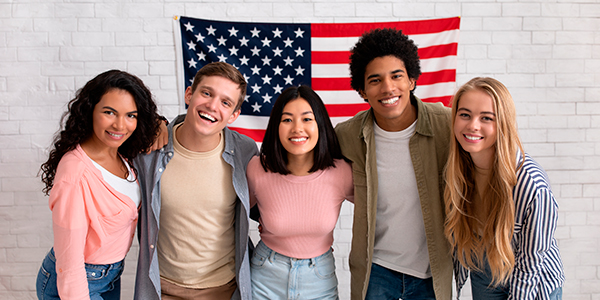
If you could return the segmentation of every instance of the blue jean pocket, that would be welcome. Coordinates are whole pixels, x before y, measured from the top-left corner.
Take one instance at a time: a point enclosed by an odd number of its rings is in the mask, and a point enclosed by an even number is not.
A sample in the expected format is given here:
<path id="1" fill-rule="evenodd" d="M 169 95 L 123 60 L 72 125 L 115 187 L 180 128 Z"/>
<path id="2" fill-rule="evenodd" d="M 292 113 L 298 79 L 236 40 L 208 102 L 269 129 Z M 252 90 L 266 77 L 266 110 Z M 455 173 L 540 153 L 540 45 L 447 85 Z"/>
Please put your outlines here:
<path id="1" fill-rule="evenodd" d="M 335 261 L 333 256 L 331 252 L 329 252 L 326 256 L 321 259 L 315 264 L 314 269 L 315 274 L 318 278 L 323 279 L 329 279 L 335 276 Z"/>
<path id="2" fill-rule="evenodd" d="M 38 299 L 46 300 L 47 299 L 59 299 L 56 283 L 55 260 L 54 255 L 52 249 L 46 256 L 43 261 L 40 267 L 36 281 L 36 292 Z"/>
<path id="3" fill-rule="evenodd" d="M 106 277 L 108 270 L 109 265 L 95 265 L 85 264 L 85 268 L 86 272 L 87 280 L 90 281 L 100 280 Z"/>
<path id="4" fill-rule="evenodd" d="M 269 258 L 258 251 L 254 251 L 254 252 L 251 259 L 251 267 L 256 268 L 262 268 L 265 263 L 265 261 Z"/>

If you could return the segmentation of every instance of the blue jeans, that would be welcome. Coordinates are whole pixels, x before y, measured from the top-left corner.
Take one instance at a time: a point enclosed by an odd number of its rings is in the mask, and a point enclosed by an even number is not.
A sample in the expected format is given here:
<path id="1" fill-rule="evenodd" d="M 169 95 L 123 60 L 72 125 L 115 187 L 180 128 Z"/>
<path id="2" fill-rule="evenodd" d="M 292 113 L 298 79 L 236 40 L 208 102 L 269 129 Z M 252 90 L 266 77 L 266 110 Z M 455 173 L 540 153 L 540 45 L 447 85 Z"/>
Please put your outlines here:
<path id="1" fill-rule="evenodd" d="M 120 279 L 124 266 L 124 260 L 113 264 L 101 265 L 85 264 L 89 291 L 91 300 L 119 300 L 121 284 Z M 36 283 L 36 287 L 38 299 L 44 300 L 49 299 L 60 299 L 57 288 L 56 259 L 52 248 L 43 261 L 39 271 Z"/>
<path id="2" fill-rule="evenodd" d="M 294 300 L 323 299 L 339 299 L 337 287 L 338 283 L 335 273 L 335 264 L 333 255 L 331 249 L 325 253 L 317 257 L 309 259 L 298 259 L 289 257 L 278 253 L 270 249 L 261 240 L 255 249 L 251 261 L 252 299 L 257 300 L 285 299 Z"/>
<path id="3" fill-rule="evenodd" d="M 408 300 L 435 300 L 435 296 L 432 278 L 422 279 L 402 273 L 391 270 L 376 264 L 372 262 L 372 265 L 367 292 L 365 300 L 395 300 L 399 299 Z"/>
<path id="4" fill-rule="evenodd" d="M 496 287 L 490 286 L 492 281 L 491 271 L 486 257 L 484 255 L 484 265 L 482 271 L 477 271 L 471 270 L 470 273 L 472 296 L 472 300 L 501 300 L 508 299 L 509 294 L 509 290 L 508 286 L 498 286 Z M 562 288 L 560 287 L 551 292 L 549 296 L 550 300 L 562 300 Z"/>

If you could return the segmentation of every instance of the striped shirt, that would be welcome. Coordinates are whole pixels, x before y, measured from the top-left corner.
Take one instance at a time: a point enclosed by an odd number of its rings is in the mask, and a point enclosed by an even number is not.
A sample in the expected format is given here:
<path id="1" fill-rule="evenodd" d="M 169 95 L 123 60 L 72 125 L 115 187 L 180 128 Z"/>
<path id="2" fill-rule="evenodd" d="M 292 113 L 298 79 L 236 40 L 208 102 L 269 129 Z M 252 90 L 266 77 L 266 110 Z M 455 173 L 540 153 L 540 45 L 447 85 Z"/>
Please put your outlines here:
<path id="1" fill-rule="evenodd" d="M 509 295 L 508 299 L 521 300 L 549 299 L 549 294 L 556 289 L 563 286 L 564 280 L 564 275 L 562 263 L 554 234 L 557 226 L 558 208 L 557 202 L 550 188 L 549 181 L 546 174 L 539 164 L 526 154 L 524 163 L 517 173 L 517 183 L 513 191 L 513 198 L 515 202 L 515 223 L 512 244 L 515 256 L 515 266 L 508 281 Z M 468 277 L 470 271 L 454 259 L 454 270 L 456 278 L 457 291 L 457 300 L 460 295 L 460 291 Z M 519 164 L 523 161 L 519 152 Z"/>

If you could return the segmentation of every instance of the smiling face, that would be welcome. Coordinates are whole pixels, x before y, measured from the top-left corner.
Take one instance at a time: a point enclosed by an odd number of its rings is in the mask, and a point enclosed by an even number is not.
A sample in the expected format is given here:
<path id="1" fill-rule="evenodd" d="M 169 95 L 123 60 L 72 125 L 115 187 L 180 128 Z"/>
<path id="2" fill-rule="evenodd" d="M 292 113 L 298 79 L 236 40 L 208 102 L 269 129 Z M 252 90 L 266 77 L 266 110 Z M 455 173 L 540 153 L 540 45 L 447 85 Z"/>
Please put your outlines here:
<path id="1" fill-rule="evenodd" d="M 137 126 L 137 107 L 134 99 L 129 92 L 119 89 L 112 89 L 103 95 L 99 102 L 95 106 L 92 114 L 93 130 L 94 133 L 85 143 L 98 149 L 106 148 L 117 149 L 128 139 L 135 130 Z"/>
<path id="2" fill-rule="evenodd" d="M 231 124 L 239 116 L 240 110 L 235 109 L 240 96 L 240 92 L 239 85 L 224 77 L 218 76 L 205 76 L 192 93 L 191 86 L 187 88 L 185 94 L 185 101 L 188 106 L 187 114 L 184 123 L 185 126 L 191 129 L 194 133 L 203 137 L 218 137 L 220 132 L 224 129 L 227 124 Z"/>
<path id="3" fill-rule="evenodd" d="M 319 137 L 319 132 L 317 123 L 312 109 L 309 103 L 301 97 L 289 102 L 284 106 L 279 127 L 279 137 L 281 143 L 287 152 L 289 161 L 290 156 L 303 157 L 312 160 L 313 156 L 313 152 Z"/>
<path id="4" fill-rule="evenodd" d="M 491 96 L 482 90 L 471 90 L 464 93 L 459 99 L 453 128 L 455 137 L 463 149 L 471 155 L 475 164 L 484 168 L 490 166 L 494 158 L 495 152 L 495 145 L 497 138 L 497 131 L 496 114 L 493 101 Z"/>
<path id="5" fill-rule="evenodd" d="M 365 86 L 364 91 L 361 91 L 361 96 L 366 99 L 373 109 L 375 118 L 378 126 L 387 131 L 399 131 L 404 129 L 411 125 L 416 119 L 416 110 L 411 104 L 410 99 L 410 95 L 415 86 L 415 80 L 409 78 L 403 61 L 394 56 L 384 56 L 373 59 L 367 66 L 365 73 Z"/>

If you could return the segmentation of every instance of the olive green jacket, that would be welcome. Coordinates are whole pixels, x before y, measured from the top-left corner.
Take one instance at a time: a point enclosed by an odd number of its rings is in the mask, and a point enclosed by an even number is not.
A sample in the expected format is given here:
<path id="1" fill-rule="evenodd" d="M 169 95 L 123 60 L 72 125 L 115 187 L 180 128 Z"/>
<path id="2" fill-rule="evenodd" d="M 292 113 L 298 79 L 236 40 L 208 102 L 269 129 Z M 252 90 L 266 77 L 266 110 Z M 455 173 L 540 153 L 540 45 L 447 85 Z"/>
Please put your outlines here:
<path id="1" fill-rule="evenodd" d="M 444 235 L 444 223 L 445 217 L 443 201 L 443 170 L 447 161 L 449 144 L 451 136 L 450 110 L 439 103 L 424 103 L 415 96 L 410 103 L 417 108 L 417 121 L 415 134 L 411 137 L 409 144 L 421 205 L 435 293 L 438 300 L 451 300 L 453 268 L 449 244 Z M 376 221 L 378 182 L 374 132 L 373 127 L 374 113 L 370 110 L 360 112 L 349 120 L 338 124 L 335 128 L 344 156 L 352 161 L 354 185 L 354 217 L 352 245 L 349 260 L 351 275 L 351 300 L 365 299 L 372 264 Z M 402 238 L 402 229 L 398 228 L 398 238 Z"/>

